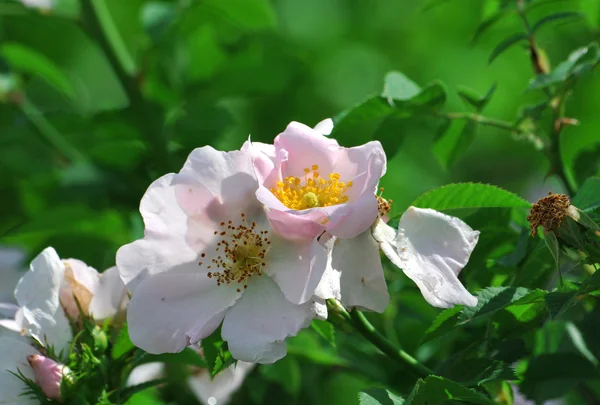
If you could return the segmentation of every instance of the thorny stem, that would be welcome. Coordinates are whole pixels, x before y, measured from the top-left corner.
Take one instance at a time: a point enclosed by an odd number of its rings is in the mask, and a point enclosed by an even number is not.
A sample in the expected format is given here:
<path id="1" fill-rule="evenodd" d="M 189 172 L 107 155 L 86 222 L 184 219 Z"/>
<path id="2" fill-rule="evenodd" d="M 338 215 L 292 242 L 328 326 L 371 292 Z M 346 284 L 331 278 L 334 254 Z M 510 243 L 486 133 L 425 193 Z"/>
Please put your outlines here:
<path id="1" fill-rule="evenodd" d="M 151 143 L 154 154 L 153 164 L 163 165 L 162 169 L 169 169 L 169 159 L 166 140 L 161 130 L 163 125 L 161 115 L 154 111 L 153 106 L 145 100 L 140 90 L 136 77 L 130 75 L 120 61 L 103 27 L 98 14 L 98 7 L 103 6 L 103 4 L 90 0 L 80 0 L 82 7 L 82 13 L 85 25 L 89 34 L 97 43 L 105 54 L 130 102 L 130 109 L 132 119 L 142 132 L 148 136 Z"/>
<path id="2" fill-rule="evenodd" d="M 389 357 L 409 369 L 419 377 L 425 377 L 435 373 L 409 354 L 394 345 L 379 332 L 366 318 L 360 311 L 355 309 L 349 313 L 344 309 L 340 303 L 332 299 L 326 301 L 329 308 L 339 314 L 376 347 Z"/>
<path id="3" fill-rule="evenodd" d="M 574 195 L 576 191 L 568 180 L 560 154 L 560 134 L 562 129 L 565 124 L 564 109 L 564 103 L 567 96 L 562 92 L 558 97 L 550 103 L 553 112 L 552 121 L 552 127 L 550 133 L 550 144 L 547 151 L 547 155 L 551 166 L 551 171 L 560 178 L 570 196 Z M 548 69 L 541 60 L 539 51 L 536 44 L 533 31 L 525 15 L 525 4 L 524 0 L 518 0 L 517 6 L 517 10 L 528 36 L 531 62 L 536 75 L 544 74 L 548 73 Z M 549 89 L 545 88 L 544 90 L 547 96 L 551 99 L 552 95 Z"/>

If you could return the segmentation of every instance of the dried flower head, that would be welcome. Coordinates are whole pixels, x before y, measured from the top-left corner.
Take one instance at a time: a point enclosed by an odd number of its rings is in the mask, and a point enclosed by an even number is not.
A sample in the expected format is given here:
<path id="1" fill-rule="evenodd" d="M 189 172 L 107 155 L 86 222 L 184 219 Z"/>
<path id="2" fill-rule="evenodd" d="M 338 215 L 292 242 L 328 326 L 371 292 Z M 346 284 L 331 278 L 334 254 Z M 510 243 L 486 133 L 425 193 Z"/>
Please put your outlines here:
<path id="1" fill-rule="evenodd" d="M 550 191 L 547 196 L 542 198 L 536 202 L 530 210 L 530 214 L 527 218 L 531 226 L 532 231 L 531 233 L 534 238 L 537 234 L 537 230 L 539 226 L 543 227 L 545 231 L 557 231 L 564 219 L 566 215 L 570 215 L 570 210 L 571 204 L 569 198 L 563 194 L 554 194 Z"/>

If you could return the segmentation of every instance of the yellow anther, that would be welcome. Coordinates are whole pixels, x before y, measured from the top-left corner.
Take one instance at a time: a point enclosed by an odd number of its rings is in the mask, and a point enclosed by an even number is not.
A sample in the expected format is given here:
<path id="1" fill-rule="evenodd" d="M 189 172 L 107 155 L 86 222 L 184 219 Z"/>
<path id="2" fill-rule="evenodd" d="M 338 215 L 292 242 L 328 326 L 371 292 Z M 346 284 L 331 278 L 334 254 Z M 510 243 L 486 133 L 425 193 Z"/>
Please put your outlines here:
<path id="1" fill-rule="evenodd" d="M 277 187 L 271 189 L 271 192 L 286 206 L 291 209 L 300 210 L 318 207 L 325 207 L 347 202 L 349 197 L 343 195 L 349 187 L 352 187 L 352 181 L 344 182 L 339 181 L 341 177 L 339 173 L 331 173 L 325 178 L 320 177 L 318 170 L 318 165 L 311 165 L 312 171 L 312 175 L 308 175 L 311 171 L 311 169 L 304 169 L 306 176 L 302 179 L 295 177 L 287 177 L 282 181 L 276 183 Z"/>

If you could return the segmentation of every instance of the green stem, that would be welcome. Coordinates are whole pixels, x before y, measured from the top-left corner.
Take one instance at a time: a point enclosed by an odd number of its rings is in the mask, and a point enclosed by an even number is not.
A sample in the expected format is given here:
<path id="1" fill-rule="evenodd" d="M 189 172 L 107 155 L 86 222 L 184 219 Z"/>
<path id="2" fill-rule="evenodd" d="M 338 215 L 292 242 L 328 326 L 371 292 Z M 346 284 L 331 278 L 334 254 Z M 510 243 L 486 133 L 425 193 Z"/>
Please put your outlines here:
<path id="1" fill-rule="evenodd" d="M 110 18 L 110 14 L 102 0 L 81 0 L 82 14 L 89 34 L 100 46 L 117 77 L 130 102 L 131 118 L 141 131 L 148 136 L 154 153 L 153 164 L 160 165 L 160 169 L 169 171 L 169 157 L 167 147 L 167 142 L 162 132 L 163 124 L 162 114 L 156 107 L 145 100 L 140 90 L 136 77 L 130 75 L 124 66 L 126 59 L 123 52 L 117 53 L 115 46 L 119 49 L 120 44 L 116 41 L 110 42 L 106 30 L 101 21 L 100 16 L 104 21 L 111 20 L 106 24 L 109 33 L 114 33 L 116 29 Z M 129 66 L 129 70 L 133 69 Z"/>
<path id="2" fill-rule="evenodd" d="M 36 128 L 39 133 L 66 159 L 72 163 L 77 162 L 85 161 L 86 159 L 84 155 L 67 141 L 60 133 L 37 108 L 36 106 L 27 99 L 23 100 L 25 101 L 17 104 L 28 119 Z"/>
<path id="3" fill-rule="evenodd" d="M 454 120 L 462 119 L 476 122 L 482 125 L 494 127 L 512 132 L 518 134 L 522 134 L 527 133 L 516 126 L 511 122 L 495 119 L 488 118 L 484 116 L 475 113 L 459 112 L 451 112 L 449 113 L 439 113 L 435 115 Z"/>
<path id="4" fill-rule="evenodd" d="M 553 112 L 552 127 L 550 133 L 550 144 L 548 150 L 548 157 L 551 165 L 551 169 L 561 180 L 570 196 L 574 195 L 576 190 L 573 187 L 567 177 L 560 153 L 560 135 L 563 125 L 562 120 L 564 116 L 564 103 L 566 98 L 566 94 L 559 94 L 554 103 L 551 103 Z M 526 14 L 527 9 L 524 0 L 518 0 L 517 7 L 518 13 L 524 25 L 526 31 L 529 37 L 529 47 L 532 65 L 536 75 L 547 74 L 547 69 L 541 61 L 540 54 L 535 42 L 534 33 L 527 19 Z M 549 99 L 553 98 L 552 92 L 547 87 L 543 90 Z"/>
<path id="5" fill-rule="evenodd" d="M 435 373 L 409 354 L 394 345 L 379 332 L 366 318 L 363 313 L 355 309 L 349 314 L 336 300 L 327 300 L 328 307 L 338 314 L 348 322 L 369 341 L 386 355 L 400 364 L 413 372 L 419 377 L 425 377 Z"/>
<path id="6" fill-rule="evenodd" d="M 560 151 L 560 136 L 563 125 L 562 121 L 564 117 L 564 106 L 566 99 L 566 94 L 559 94 L 553 108 L 552 127 L 550 135 L 550 143 L 548 151 L 548 156 L 551 165 L 551 169 L 562 181 L 568 193 L 571 197 L 575 195 L 576 191 L 567 177 Z"/>

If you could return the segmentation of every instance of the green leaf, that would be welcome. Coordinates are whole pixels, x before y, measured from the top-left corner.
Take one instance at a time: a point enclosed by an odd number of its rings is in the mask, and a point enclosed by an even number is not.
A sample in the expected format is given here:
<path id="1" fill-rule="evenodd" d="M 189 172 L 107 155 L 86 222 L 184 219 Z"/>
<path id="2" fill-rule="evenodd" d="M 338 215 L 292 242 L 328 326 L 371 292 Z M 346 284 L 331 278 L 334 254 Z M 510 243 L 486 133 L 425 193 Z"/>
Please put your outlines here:
<path id="1" fill-rule="evenodd" d="M 514 45 L 521 41 L 529 39 L 525 33 L 516 33 L 509 37 L 504 40 L 495 47 L 490 56 L 488 62 L 490 64 L 500 55 Z"/>
<path id="2" fill-rule="evenodd" d="M 577 291 L 552 291 L 546 295 L 545 299 L 548 312 L 551 318 L 556 318 L 563 314 L 578 302 L 574 299 L 577 295 Z"/>
<path id="3" fill-rule="evenodd" d="M 495 404 L 492 400 L 479 393 L 453 381 L 442 377 L 434 376 L 428 376 L 425 380 L 421 379 L 418 381 L 410 395 L 405 401 L 404 405 L 423 405 L 459 403 L 461 401 L 471 404 L 490 405 Z"/>
<path id="4" fill-rule="evenodd" d="M 370 388 L 359 392 L 358 397 L 359 405 L 402 405 L 405 403 L 404 399 L 394 394 L 388 390 L 381 388 Z"/>
<path id="5" fill-rule="evenodd" d="M 560 12 L 543 17 L 532 26 L 532 33 L 535 33 L 539 29 L 545 25 L 555 21 L 566 19 L 575 18 L 584 18 L 583 14 L 579 12 L 569 11 Z"/>
<path id="6" fill-rule="evenodd" d="M 587 179 L 583 185 L 579 189 L 576 195 L 571 202 L 576 207 L 585 212 L 590 212 L 600 207 L 600 177 L 592 177 Z"/>
<path id="7" fill-rule="evenodd" d="M 478 25 L 474 34 L 471 40 L 472 43 L 475 43 L 480 37 L 482 35 L 490 28 L 504 17 L 509 14 L 503 11 L 499 11 L 484 20 Z"/>
<path id="8" fill-rule="evenodd" d="M 314 319 L 311 324 L 312 329 L 314 330 L 328 342 L 332 347 L 336 348 L 335 335 L 335 328 L 330 322 Z"/>
<path id="9" fill-rule="evenodd" d="M 528 304 L 535 300 L 542 299 L 546 292 L 542 290 L 532 290 L 522 287 L 488 287 L 477 293 L 478 303 L 476 307 L 465 307 L 462 311 L 459 318 L 459 325 L 472 320 L 487 316 L 491 316 L 498 311 L 505 308 L 510 305 L 522 304 Z"/>
<path id="10" fill-rule="evenodd" d="M 74 96 L 74 88 L 69 80 L 54 62 L 41 53 L 31 48 L 15 43 L 5 43 L 0 49 L 0 55 L 5 59 L 14 70 L 38 76 L 59 91 L 70 96 Z"/>
<path id="11" fill-rule="evenodd" d="M 462 86 L 458 88 L 458 94 L 465 103 L 470 106 L 474 107 L 477 112 L 481 112 L 486 107 L 494 93 L 497 87 L 495 82 L 489 89 L 485 95 L 481 96 L 476 92 L 469 88 Z"/>
<path id="12" fill-rule="evenodd" d="M 560 248 L 558 240 L 555 233 L 552 231 L 547 231 L 543 230 L 543 238 L 555 262 L 555 268 L 558 273 L 560 277 L 562 277 L 560 269 Z"/>
<path id="13" fill-rule="evenodd" d="M 511 366 L 505 362 L 483 358 L 471 358 L 467 359 L 459 358 L 450 366 L 445 368 L 441 374 L 445 377 L 462 384 L 470 386 L 475 386 L 484 384 L 492 381 L 503 380 L 517 380 L 515 373 Z"/>
<path id="14" fill-rule="evenodd" d="M 421 88 L 415 83 L 400 72 L 392 71 L 386 74 L 384 81 L 384 88 L 381 96 L 387 99 L 390 103 L 394 100 L 409 100 L 417 95 L 421 92 Z"/>
<path id="15" fill-rule="evenodd" d="M 460 315 L 460 313 L 463 307 L 461 306 L 455 306 L 455 307 L 442 311 L 435 319 L 428 329 L 427 329 L 423 338 L 422 343 L 424 343 L 436 338 L 444 335 L 454 329 Z"/>
<path id="16" fill-rule="evenodd" d="M 278 383 L 289 394 L 296 397 L 300 391 L 302 380 L 302 375 L 299 363 L 296 357 L 292 356 L 287 356 L 273 364 L 265 365 L 260 368 L 260 372 L 266 379 Z"/>
<path id="17" fill-rule="evenodd" d="M 476 183 L 456 183 L 437 188 L 422 195 L 410 204 L 415 207 L 430 208 L 437 210 L 443 210 L 469 208 L 530 208 L 531 204 L 515 194 L 492 185 Z"/>
<path id="18" fill-rule="evenodd" d="M 117 359 L 121 357 L 135 348 L 135 347 L 131 341 L 128 332 L 128 326 L 126 323 L 121 330 L 118 336 L 117 340 L 114 344 L 112 348 L 111 356 L 113 359 Z"/>
<path id="19" fill-rule="evenodd" d="M 384 96 L 378 96 L 370 97 L 347 110 L 342 112 L 333 118 L 335 125 L 331 136 L 347 146 L 363 144 L 366 138 L 371 137 L 385 119 L 392 116 L 398 119 L 410 118 L 419 113 L 429 112 L 442 105 L 446 99 L 446 89 L 440 82 L 433 82 L 419 92 L 415 92 L 419 87 L 399 72 L 391 72 L 387 75 L 383 92 Z"/>
<path id="20" fill-rule="evenodd" d="M 519 390 L 529 398 L 534 400 L 539 403 L 562 396 L 571 389 L 583 381 L 597 378 L 598 374 L 594 365 L 588 361 L 585 357 L 574 353 L 558 353 L 554 354 L 546 354 L 535 357 L 530 361 L 522 383 Z"/>
<path id="21" fill-rule="evenodd" d="M 220 327 L 208 337 L 201 340 L 201 346 L 203 350 L 204 357 L 212 378 L 227 368 L 235 362 L 228 348 L 227 343 L 222 340 L 221 335 L 221 329 Z"/>
<path id="22" fill-rule="evenodd" d="M 530 83 L 529 90 L 546 88 L 552 85 L 562 83 L 579 76 L 595 67 L 600 61 L 600 49 L 597 43 L 593 43 L 585 47 L 580 48 L 572 52 L 566 60 L 558 64 L 552 71 L 547 74 L 537 75 Z"/>

